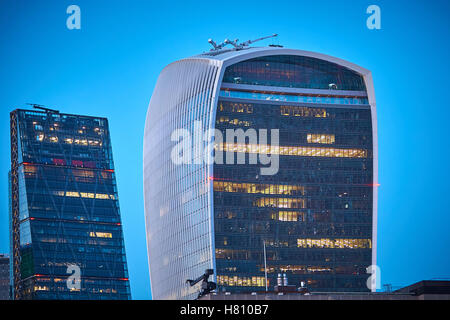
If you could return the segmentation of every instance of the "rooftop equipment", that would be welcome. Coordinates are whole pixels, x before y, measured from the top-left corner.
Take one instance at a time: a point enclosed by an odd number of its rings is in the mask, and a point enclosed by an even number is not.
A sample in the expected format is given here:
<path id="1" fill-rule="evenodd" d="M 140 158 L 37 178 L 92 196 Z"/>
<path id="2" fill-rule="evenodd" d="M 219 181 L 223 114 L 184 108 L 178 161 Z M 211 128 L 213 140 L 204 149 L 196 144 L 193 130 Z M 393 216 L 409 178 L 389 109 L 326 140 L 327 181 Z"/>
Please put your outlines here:
<path id="1" fill-rule="evenodd" d="M 235 50 L 241 50 L 253 43 L 270 38 L 273 38 L 278 36 L 278 34 L 274 34 L 267 36 L 263 37 L 253 40 L 248 40 L 244 42 L 240 43 L 238 43 L 239 39 L 232 40 L 226 39 L 222 43 L 218 44 L 212 39 L 207 40 L 213 47 L 214 48 L 210 50 L 213 51 L 217 51 L 222 49 L 227 45 L 229 44 L 233 46 Z"/>

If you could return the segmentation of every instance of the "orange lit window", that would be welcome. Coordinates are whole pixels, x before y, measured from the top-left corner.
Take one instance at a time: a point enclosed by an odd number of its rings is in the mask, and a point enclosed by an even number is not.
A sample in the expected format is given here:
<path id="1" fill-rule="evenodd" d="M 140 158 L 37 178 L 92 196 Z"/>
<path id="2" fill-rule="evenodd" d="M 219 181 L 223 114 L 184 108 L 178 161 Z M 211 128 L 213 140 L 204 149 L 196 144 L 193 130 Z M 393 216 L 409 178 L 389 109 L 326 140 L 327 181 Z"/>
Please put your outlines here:
<path id="1" fill-rule="evenodd" d="M 297 239 L 297 246 L 300 248 L 326 248 L 343 249 L 347 248 L 348 249 L 357 249 L 368 248 L 368 249 L 372 248 L 372 243 L 370 239 Z"/>
<path id="2" fill-rule="evenodd" d="M 214 191 L 221 192 L 235 192 L 255 194 L 265 194 L 288 195 L 303 195 L 305 190 L 303 186 L 287 185 L 260 184 L 246 183 L 224 182 L 222 181 L 214 181 Z"/>
<path id="3" fill-rule="evenodd" d="M 266 207 L 277 208 L 300 209 L 304 209 L 306 205 L 306 203 L 305 199 L 293 198 L 259 198 L 254 201 L 253 205 L 257 207 Z"/>
<path id="4" fill-rule="evenodd" d="M 308 143 L 323 144 L 334 144 L 335 142 L 335 135 L 325 134 L 307 134 L 307 141 Z"/>
<path id="5" fill-rule="evenodd" d="M 90 237 L 109 238 L 112 238 L 112 234 L 111 233 L 103 232 L 91 232 L 89 233 Z"/>
<path id="6" fill-rule="evenodd" d="M 368 154 L 367 150 L 361 149 L 346 149 L 323 147 L 307 147 L 299 146 L 293 147 L 250 144 L 224 143 L 219 144 L 215 144 L 214 148 L 219 151 L 243 153 L 251 153 L 264 154 L 293 156 L 314 157 L 346 158 L 367 158 Z"/>
<path id="7" fill-rule="evenodd" d="M 325 109 L 317 108 L 300 107 L 292 106 L 281 106 L 280 109 L 281 115 L 285 116 L 306 117 L 325 118 L 328 116 L 326 111 Z"/>
<path id="8" fill-rule="evenodd" d="M 250 287 L 264 287 L 265 285 L 265 277 L 258 276 L 246 277 L 234 276 L 218 275 L 217 278 L 217 285 L 228 286 Z"/>

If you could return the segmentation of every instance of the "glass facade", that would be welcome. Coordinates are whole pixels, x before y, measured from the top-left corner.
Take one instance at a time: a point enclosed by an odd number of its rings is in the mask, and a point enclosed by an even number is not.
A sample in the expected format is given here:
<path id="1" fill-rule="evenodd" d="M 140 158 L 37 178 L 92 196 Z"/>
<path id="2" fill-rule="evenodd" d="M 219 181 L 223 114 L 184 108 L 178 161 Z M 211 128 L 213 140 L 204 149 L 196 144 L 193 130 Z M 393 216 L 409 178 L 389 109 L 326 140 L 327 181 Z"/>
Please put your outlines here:
<path id="1" fill-rule="evenodd" d="M 262 85 L 280 87 L 320 89 L 327 89 L 357 91 L 366 91 L 365 83 L 362 76 L 347 68 L 334 63 L 312 57 L 289 55 L 273 55 L 254 58 L 240 62 L 228 67 L 225 71 L 223 79 L 223 83 L 230 83 L 256 85 Z"/>
<path id="2" fill-rule="evenodd" d="M 18 229 L 18 234 L 12 242 L 18 244 L 13 249 L 14 262 L 19 268 L 14 269 L 14 287 L 16 299 L 127 299 L 131 298 L 115 174 L 107 119 L 84 116 L 22 110 L 16 110 L 11 113 L 13 146 L 11 175 L 12 205 L 11 212 L 12 229 Z M 67 280 L 72 276 L 74 267 L 80 270 L 80 287 L 68 285 Z"/>
<path id="3" fill-rule="evenodd" d="M 157 299 L 195 298 L 199 290 L 186 287 L 185 280 L 199 277 L 207 267 L 214 268 L 218 291 L 247 292 L 273 290 L 279 273 L 286 274 L 290 284 L 298 286 L 303 282 L 313 291 L 368 291 L 366 267 L 376 263 L 376 206 L 377 156 L 375 103 L 370 72 L 339 59 L 295 50 L 272 48 L 251 48 L 245 50 L 201 55 L 173 63 L 164 69 L 159 78 L 149 106 L 144 141 L 144 187 L 149 264 L 153 297 Z M 192 163 L 175 164 L 170 157 L 175 145 L 172 133 L 178 128 L 192 133 L 194 141 L 201 135 L 193 123 L 198 120 L 204 129 L 218 129 L 225 138 L 228 129 L 279 131 L 279 144 L 256 144 L 252 139 L 214 142 L 214 152 L 244 156 L 247 164 L 208 163 L 200 162 L 194 146 Z M 279 156 L 279 171 L 274 175 L 261 175 L 262 164 L 252 164 L 249 158 L 266 153 Z"/>
<path id="4" fill-rule="evenodd" d="M 152 293 L 152 299 L 193 299 L 198 295 L 197 288 L 185 285 L 186 279 L 195 279 L 207 269 L 213 268 L 213 259 L 211 201 L 208 184 L 209 168 L 202 160 L 202 153 L 192 152 L 191 165 L 177 165 L 172 162 L 171 157 L 173 146 L 171 142 L 173 133 L 178 129 L 200 136 L 195 126 L 199 124 L 206 130 L 212 118 L 211 112 L 214 101 L 214 85 L 217 78 L 219 69 L 217 65 L 205 59 L 195 61 L 187 59 L 168 66 L 162 71 L 153 94 L 147 115 L 144 139 L 144 192 L 146 219 L 148 258 Z"/>
<path id="5" fill-rule="evenodd" d="M 366 268 L 371 265 L 372 257 L 372 130 L 370 109 L 331 108 L 322 106 L 320 111 L 306 105 L 298 106 L 274 105 L 269 102 L 247 103 L 221 98 L 217 110 L 216 127 L 222 131 L 232 128 L 242 128 L 241 123 L 247 124 L 246 128 L 261 129 L 279 129 L 280 141 L 276 151 L 281 150 L 278 174 L 271 176 L 260 175 L 260 165 L 238 165 L 216 164 L 214 168 L 214 208 L 216 265 L 218 284 L 223 290 L 237 292 L 260 290 L 266 285 L 253 279 L 264 279 L 264 266 L 263 245 L 265 241 L 267 252 L 266 256 L 269 288 L 275 286 L 277 275 L 286 273 L 290 283 L 298 286 L 304 281 L 312 291 L 368 291 L 366 284 L 367 277 Z M 303 108 L 304 112 L 290 113 L 285 111 L 290 108 Z M 241 152 L 258 152 L 258 148 L 250 148 L 248 144 Z M 245 106 L 245 112 L 233 112 Z M 229 122 L 222 119 L 234 119 Z"/>
<path id="6" fill-rule="evenodd" d="M 229 97 L 242 99 L 259 100 L 286 101 L 285 102 L 311 103 L 322 104 L 333 104 L 356 105 L 367 105 L 368 103 L 367 98 L 353 97 L 337 97 L 329 96 L 297 95 L 287 94 L 271 93 L 267 93 L 255 91 L 247 92 L 249 91 L 239 91 L 226 89 L 220 91 L 220 96 L 225 97 Z"/>

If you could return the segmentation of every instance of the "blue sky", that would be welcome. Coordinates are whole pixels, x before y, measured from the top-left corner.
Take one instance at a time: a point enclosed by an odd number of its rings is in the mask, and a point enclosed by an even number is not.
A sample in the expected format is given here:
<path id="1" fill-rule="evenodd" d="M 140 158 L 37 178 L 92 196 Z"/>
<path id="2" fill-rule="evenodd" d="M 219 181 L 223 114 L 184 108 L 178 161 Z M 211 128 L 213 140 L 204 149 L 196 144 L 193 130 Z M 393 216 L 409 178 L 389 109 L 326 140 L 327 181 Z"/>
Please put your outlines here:
<path id="1" fill-rule="evenodd" d="M 351 61 L 372 71 L 374 80 L 378 109 L 379 149 L 379 184 L 378 259 L 382 282 L 400 286 L 424 279 L 450 278 L 450 248 L 449 144 L 445 139 L 448 134 L 450 110 L 446 93 L 450 71 L 449 54 L 450 24 L 447 15 L 450 11 L 450 1 L 380 1 L 376 0 L 318 1 L 150 1 L 73 0 L 43 1 L 0 0 L 0 151 L 0 252 L 8 252 L 7 213 L 8 209 L 7 174 L 9 166 L 9 111 L 30 101 L 55 107 L 63 112 L 101 116 L 109 118 L 133 299 L 151 298 L 147 264 L 142 187 L 142 141 L 146 111 L 159 72 L 170 62 L 209 50 L 208 37 L 220 41 L 226 38 L 246 40 L 274 33 L 280 34 L 278 42 L 286 47 L 321 52 Z M 368 30 L 366 26 L 366 8 L 373 3 L 381 7 L 382 30 Z M 67 30 L 66 25 L 66 7 L 76 3 L 81 9 L 81 30 Z"/>

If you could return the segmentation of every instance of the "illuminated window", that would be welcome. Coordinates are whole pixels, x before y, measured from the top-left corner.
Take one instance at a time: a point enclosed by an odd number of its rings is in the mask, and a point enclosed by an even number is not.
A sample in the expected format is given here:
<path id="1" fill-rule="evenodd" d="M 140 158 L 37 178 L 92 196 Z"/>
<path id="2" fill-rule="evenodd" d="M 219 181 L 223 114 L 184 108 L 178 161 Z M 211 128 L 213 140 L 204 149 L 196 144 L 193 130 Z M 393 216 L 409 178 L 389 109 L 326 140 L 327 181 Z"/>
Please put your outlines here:
<path id="1" fill-rule="evenodd" d="M 297 246 L 300 248 L 321 248 L 350 249 L 361 249 L 365 248 L 369 249 L 373 247 L 370 239 L 297 239 Z"/>
<path id="2" fill-rule="evenodd" d="M 111 197 L 107 194 L 99 194 L 97 193 L 95 197 L 97 199 L 108 199 Z"/>
<path id="3" fill-rule="evenodd" d="M 306 203 L 305 199 L 291 198 L 260 198 L 256 200 L 255 200 L 253 204 L 254 206 L 259 207 L 284 208 L 297 209 L 303 209 L 306 207 Z"/>
<path id="4" fill-rule="evenodd" d="M 78 192 L 68 191 L 66 193 L 67 198 L 68 197 L 80 197 L 80 194 Z"/>
<path id="5" fill-rule="evenodd" d="M 217 122 L 218 124 L 222 123 L 226 123 L 228 124 L 237 126 L 242 127 L 250 127 L 252 123 L 249 121 L 242 120 L 238 119 L 235 118 L 231 119 L 228 117 L 218 117 Z"/>
<path id="6" fill-rule="evenodd" d="M 91 232 L 89 233 L 90 237 L 109 238 L 112 238 L 112 234 L 111 233 L 103 232 Z"/>
<path id="7" fill-rule="evenodd" d="M 275 155 L 273 154 L 294 156 L 315 157 L 349 158 L 366 158 L 368 154 L 366 149 L 344 149 L 320 147 L 304 147 L 300 146 L 294 147 L 265 145 L 248 144 L 226 143 L 221 144 L 215 144 L 214 149 L 221 151 L 228 152 L 268 154 Z"/>
<path id="8" fill-rule="evenodd" d="M 69 191 L 63 192 L 65 191 L 54 191 L 53 194 L 59 196 L 73 197 L 77 197 L 94 199 L 110 199 L 114 200 L 115 196 L 112 194 L 91 193 L 83 192 Z"/>
<path id="9" fill-rule="evenodd" d="M 281 106 L 280 109 L 281 115 L 285 116 L 306 117 L 325 118 L 328 116 L 326 111 L 325 109 L 315 108 L 302 107 L 290 106 Z"/>
<path id="10" fill-rule="evenodd" d="M 300 221 L 304 221 L 304 213 L 298 212 L 284 211 L 280 211 L 278 214 L 278 220 L 280 221 L 291 222 Z"/>
<path id="11" fill-rule="evenodd" d="M 260 184 L 246 183 L 224 182 L 220 181 L 214 181 L 214 191 L 219 192 L 229 192 L 233 193 L 235 192 L 255 194 L 265 194 L 288 195 L 304 195 L 305 188 L 301 186 L 285 185 Z"/>
<path id="12" fill-rule="evenodd" d="M 325 144 L 334 144 L 335 142 L 335 135 L 325 134 L 308 134 L 307 137 L 307 141 L 308 143 Z"/>
<path id="13" fill-rule="evenodd" d="M 219 97 L 228 97 L 244 99 L 271 101 L 279 101 L 300 103 L 328 104 L 360 105 L 364 105 L 368 104 L 368 99 L 365 97 L 345 96 L 332 96 L 328 95 L 324 96 L 317 95 L 295 94 L 289 94 L 258 91 L 245 91 L 225 89 L 221 89 L 219 93 Z"/>
<path id="14" fill-rule="evenodd" d="M 327 273 L 332 271 L 332 269 L 328 267 L 308 267 L 307 270 L 308 272 L 313 273 L 323 273 L 323 272 Z"/>
<path id="15" fill-rule="evenodd" d="M 265 242 L 267 247 L 287 247 L 289 246 L 289 242 L 288 241 L 274 240 L 266 240 Z"/>
<path id="16" fill-rule="evenodd" d="M 74 139 L 74 143 L 77 144 L 87 146 L 88 144 L 88 140 L 84 139 Z"/>
<path id="17" fill-rule="evenodd" d="M 89 145 L 93 146 L 97 146 L 100 145 L 100 141 L 96 140 L 90 140 L 88 141 Z"/>
<path id="18" fill-rule="evenodd" d="M 30 165 L 24 165 L 24 169 L 25 175 L 32 175 L 36 174 L 37 170 L 36 166 Z"/>
<path id="19" fill-rule="evenodd" d="M 224 105 L 223 103 L 220 103 L 219 108 L 220 111 L 223 111 L 237 113 L 245 113 L 249 114 L 253 113 L 253 105 L 249 104 L 241 103 L 228 103 Z"/>
<path id="20" fill-rule="evenodd" d="M 289 272 L 295 274 L 316 273 L 328 273 L 333 272 L 333 269 L 329 267 L 319 266 L 314 266 L 294 265 L 280 265 L 276 267 L 272 266 L 268 266 L 267 269 L 267 273 L 282 273 Z M 261 266 L 260 269 L 261 272 L 264 272 L 265 270 L 264 266 Z"/>
<path id="21" fill-rule="evenodd" d="M 217 285 L 228 286 L 253 287 L 265 287 L 265 277 L 256 276 L 248 277 L 230 276 L 222 275 L 218 275 L 217 278 Z"/>
<path id="22" fill-rule="evenodd" d="M 46 286 L 45 286 L 38 285 L 34 286 L 34 291 L 47 291 L 50 289 Z"/>
<path id="23" fill-rule="evenodd" d="M 95 196 L 95 194 L 93 193 L 88 193 L 82 192 L 80 193 L 81 197 L 86 198 L 94 198 Z"/>

